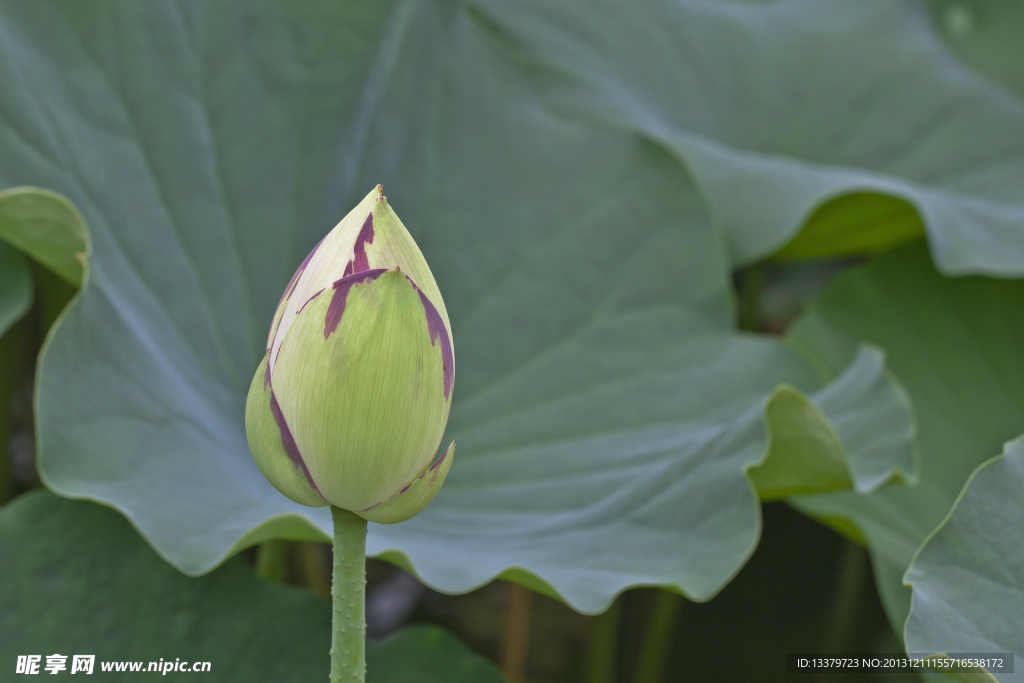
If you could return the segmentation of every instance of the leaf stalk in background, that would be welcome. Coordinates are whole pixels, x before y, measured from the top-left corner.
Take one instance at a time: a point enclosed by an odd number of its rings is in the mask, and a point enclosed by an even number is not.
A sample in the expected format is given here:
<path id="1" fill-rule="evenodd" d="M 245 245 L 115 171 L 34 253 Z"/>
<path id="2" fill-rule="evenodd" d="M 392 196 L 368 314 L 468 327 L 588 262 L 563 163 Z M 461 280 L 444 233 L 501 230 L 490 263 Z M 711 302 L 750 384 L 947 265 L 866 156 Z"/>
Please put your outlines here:
<path id="1" fill-rule="evenodd" d="M 835 588 L 835 600 L 830 622 L 825 629 L 823 651 L 827 653 L 841 652 L 850 647 L 849 642 L 857 616 L 865 599 L 864 590 L 867 584 L 867 575 L 870 567 L 865 549 L 855 542 L 847 540 L 839 564 Z"/>
<path id="2" fill-rule="evenodd" d="M 32 337 L 31 322 L 31 313 L 0 335 L 0 505 L 4 505 L 19 492 L 12 445 L 13 437 L 18 427 L 15 412 L 15 401 L 19 388 L 24 385 L 31 372 L 35 352 L 39 350 Z"/>
<path id="3" fill-rule="evenodd" d="M 616 680 L 622 601 L 618 598 L 606 611 L 592 619 L 589 641 L 584 663 L 583 683 L 612 683 Z"/>
<path id="4" fill-rule="evenodd" d="M 508 587 L 507 600 L 504 617 L 501 662 L 502 672 L 511 683 L 522 683 L 525 679 L 525 669 L 529 651 L 530 628 L 532 605 L 532 592 L 522 585 L 509 582 Z"/>
<path id="5" fill-rule="evenodd" d="M 333 604 L 332 621 L 331 670 L 330 683 L 365 683 L 365 590 L 366 586 L 365 553 L 367 521 L 354 513 L 331 505 L 334 529 L 332 600 Z"/>
<path id="6" fill-rule="evenodd" d="M 285 583 L 287 571 L 287 541 L 277 539 L 265 542 L 257 548 L 255 571 L 258 576 L 279 583 Z"/>
<path id="7" fill-rule="evenodd" d="M 665 673 L 670 653 L 670 646 L 678 615 L 684 602 L 681 596 L 666 590 L 659 590 L 654 602 L 638 660 L 634 683 L 660 683 L 665 680 Z"/>
<path id="8" fill-rule="evenodd" d="M 27 354 L 19 353 L 21 345 L 15 335 L 19 330 L 14 330 L 0 337 L 0 388 L 0 505 L 4 504 L 13 497 L 15 491 L 10 450 L 11 424 L 12 420 L 11 409 L 12 398 L 16 387 L 16 381 L 21 365 Z"/>
<path id="9" fill-rule="evenodd" d="M 764 267 L 762 263 L 757 263 L 742 271 L 739 276 L 740 282 L 739 305 L 739 316 L 738 325 L 741 330 L 754 332 L 759 330 L 760 316 L 760 301 L 764 275 Z"/>
<path id="10" fill-rule="evenodd" d="M 328 564 L 324 544 L 308 541 L 303 541 L 295 544 L 297 548 L 297 552 L 293 557 L 296 563 L 297 578 L 300 584 L 305 586 L 315 594 L 327 597 L 331 592 L 331 577 L 328 572 Z"/>

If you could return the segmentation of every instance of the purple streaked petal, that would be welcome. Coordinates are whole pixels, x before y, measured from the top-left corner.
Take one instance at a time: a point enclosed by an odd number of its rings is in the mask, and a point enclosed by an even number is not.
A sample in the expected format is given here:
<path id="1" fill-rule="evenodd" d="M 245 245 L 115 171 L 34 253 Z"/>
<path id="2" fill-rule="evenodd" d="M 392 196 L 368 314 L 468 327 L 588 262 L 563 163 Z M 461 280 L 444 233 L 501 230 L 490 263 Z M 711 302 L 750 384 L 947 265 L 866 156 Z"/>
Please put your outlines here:
<path id="1" fill-rule="evenodd" d="M 286 300 L 290 297 L 294 286 L 310 262 L 312 258 L 327 237 L 325 235 L 314 247 L 302 262 L 291 278 L 283 293 L 279 302 L 278 307 Z"/>
<path id="2" fill-rule="evenodd" d="M 457 440 L 453 440 L 449 446 L 442 454 L 428 469 L 421 477 L 425 475 L 428 471 L 432 474 L 429 486 L 433 486 L 435 484 L 438 474 L 438 468 L 448 456 L 449 452 L 453 450 Z"/>
<path id="3" fill-rule="evenodd" d="M 450 339 L 443 320 L 436 308 L 407 274 L 406 277 L 418 293 L 424 309 L 432 345 L 435 345 L 439 337 L 441 341 L 442 358 L 444 375 L 444 394 L 446 401 L 449 397 L 453 378 L 454 369 L 453 354 Z"/>
<path id="4" fill-rule="evenodd" d="M 323 498 L 316 484 L 312 478 L 298 448 L 293 436 L 290 431 L 275 394 L 271 391 L 270 408 L 275 421 L 281 434 L 282 444 L 286 453 L 293 464 L 302 470 L 306 479 L 315 492 Z"/>
<path id="5" fill-rule="evenodd" d="M 355 242 L 353 252 L 353 257 L 348 263 L 343 274 L 343 277 L 369 270 L 368 256 L 365 252 L 365 246 L 367 243 L 372 244 L 374 240 L 373 217 L 372 211 L 367 217 Z"/>
<path id="6" fill-rule="evenodd" d="M 374 270 L 366 270 L 343 277 L 333 283 L 334 293 L 325 318 L 324 339 L 326 340 L 337 328 L 340 323 L 345 310 L 347 297 L 350 290 L 354 285 L 368 280 L 374 280 L 387 269 L 376 269 Z"/>
<path id="7" fill-rule="evenodd" d="M 295 315 L 299 315 L 302 311 L 311 301 L 324 292 L 326 288 L 323 288 L 311 296 L 307 300 L 298 310 Z"/>
<path id="8" fill-rule="evenodd" d="M 427 471 L 433 471 L 441 465 L 446 458 L 457 442 L 457 440 L 453 440 L 448 449 L 445 450 L 440 457 L 431 464 Z"/>

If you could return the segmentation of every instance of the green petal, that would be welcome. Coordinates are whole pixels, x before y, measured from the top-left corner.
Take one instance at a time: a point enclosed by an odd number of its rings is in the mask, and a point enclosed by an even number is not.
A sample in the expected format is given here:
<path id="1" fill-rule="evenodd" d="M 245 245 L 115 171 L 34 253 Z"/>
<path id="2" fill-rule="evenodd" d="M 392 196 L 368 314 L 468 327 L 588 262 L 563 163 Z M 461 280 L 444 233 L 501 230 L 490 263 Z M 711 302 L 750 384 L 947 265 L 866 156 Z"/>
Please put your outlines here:
<path id="1" fill-rule="evenodd" d="M 389 203 L 383 195 L 373 206 L 373 223 L 376 236 L 373 243 L 365 245 L 369 269 L 384 268 L 398 268 L 407 274 L 428 299 L 434 304 L 443 320 L 450 340 L 452 336 L 452 330 L 442 297 L 428 264 L 414 240 Z"/>
<path id="2" fill-rule="evenodd" d="M 295 318 L 305 302 L 343 276 L 346 265 L 354 250 L 354 244 L 366 216 L 370 213 L 380 194 L 379 185 L 365 197 L 324 237 L 313 248 L 299 266 L 288 283 L 275 312 L 267 343 L 267 351 L 270 355 L 272 373 L 276 362 L 277 352 Z"/>
<path id="3" fill-rule="evenodd" d="M 246 432 L 250 449 L 257 466 L 270 483 L 282 493 L 300 504 L 316 507 L 326 506 L 327 502 L 315 490 L 302 467 L 290 457 L 284 444 L 282 432 L 272 411 L 273 391 L 267 380 L 267 359 L 265 356 L 253 378 L 246 404 Z"/>
<path id="4" fill-rule="evenodd" d="M 417 289 L 405 273 L 398 270 L 367 271 L 343 279 L 308 302 L 295 319 L 285 339 L 272 376 L 274 390 L 302 457 L 323 496 L 332 504 L 357 512 L 382 501 L 424 471 L 437 451 L 449 414 L 451 391 L 446 389 L 443 344 L 433 341 L 425 305 Z"/>
<path id="5" fill-rule="evenodd" d="M 453 460 L 456 441 L 453 440 L 445 452 L 417 477 L 394 493 L 388 499 L 357 513 L 362 517 L 375 523 L 391 524 L 407 520 L 418 514 L 431 502 L 445 481 Z"/>

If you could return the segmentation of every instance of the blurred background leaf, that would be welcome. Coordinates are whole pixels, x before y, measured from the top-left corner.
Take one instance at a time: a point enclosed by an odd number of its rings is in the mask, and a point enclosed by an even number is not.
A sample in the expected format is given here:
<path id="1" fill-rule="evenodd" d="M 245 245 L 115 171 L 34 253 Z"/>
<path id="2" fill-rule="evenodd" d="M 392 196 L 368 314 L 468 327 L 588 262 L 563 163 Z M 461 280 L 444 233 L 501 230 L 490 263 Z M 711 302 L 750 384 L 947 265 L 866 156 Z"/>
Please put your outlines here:
<path id="1" fill-rule="evenodd" d="M 59 276 L 71 285 L 80 286 L 83 275 L 83 265 L 89 253 L 89 234 L 83 219 L 74 206 L 65 198 L 49 190 L 29 187 L 18 187 L 0 191 L 0 239 L 5 240 Z"/>
<path id="2" fill-rule="evenodd" d="M 952 50 L 969 66 L 1007 88 L 1019 96 L 1024 96 L 1024 72 L 1018 67 L 1024 57 L 1024 5 L 1013 0 L 928 0 L 927 6 L 931 12 L 934 25 L 938 33 Z"/>
<path id="3" fill-rule="evenodd" d="M 918 417 L 922 477 L 915 487 L 889 485 L 863 497 L 840 492 L 802 496 L 792 499 L 798 508 L 865 540 L 872 553 L 876 579 L 894 629 L 901 630 L 909 611 L 910 592 L 901 581 L 918 547 L 945 517 L 973 469 L 999 449 L 1001 444 L 1024 430 L 1024 356 L 1020 352 L 1018 340 L 1024 337 L 1024 282 L 997 280 L 982 277 L 946 278 L 936 271 L 923 244 L 899 249 L 840 275 L 792 328 L 786 339 L 829 374 L 845 366 L 859 342 L 867 341 L 886 349 L 889 367 L 910 394 Z"/>
<path id="4" fill-rule="evenodd" d="M 1005 90 L 973 75 L 939 43 L 930 22 L 922 21 L 923 7 L 913 0 L 734 2 L 647 0 L 636 3 L 533 0 L 515 3 L 477 0 L 485 19 L 520 50 L 546 100 L 560 112 L 638 132 L 678 155 L 694 177 L 727 237 L 732 261 L 741 266 L 773 254 L 808 224 L 787 255 L 812 256 L 875 252 L 914 238 L 923 230 L 910 207 L 920 213 L 940 270 L 949 274 L 972 272 L 1016 277 L 1024 273 L 1024 206 L 1018 189 L 1024 181 L 1024 103 Z M 991 61 L 1004 74 L 1016 69 L 1010 40 Z"/>
<path id="5" fill-rule="evenodd" d="M 650 0 L 637 3 L 405 1 L 336 6 L 305 2 L 0 2 L 0 188 L 0 200 L 0 451 L 11 448 L 0 475 L 2 499 L 35 485 L 32 401 L 36 400 L 42 479 L 60 494 L 101 500 L 123 511 L 166 560 L 189 573 L 203 573 L 247 546 L 275 539 L 323 540 L 329 518 L 285 501 L 254 469 L 241 426 L 241 405 L 278 295 L 298 261 L 368 188 L 381 181 L 435 270 L 458 336 L 459 380 L 448 436 L 460 439 L 460 456 L 437 503 L 409 524 L 371 528 L 370 549 L 444 591 L 466 591 L 501 576 L 592 614 L 629 586 L 666 585 L 675 592 L 632 592 L 594 623 L 592 642 L 611 642 L 595 670 L 608 681 L 661 667 L 631 632 L 692 652 L 717 615 L 749 652 L 735 679 L 780 648 L 811 641 L 797 625 L 744 639 L 735 621 L 743 603 L 683 604 L 676 593 L 707 600 L 739 572 L 760 539 L 760 501 L 800 494 L 792 503 L 853 539 L 814 566 L 835 573 L 834 607 L 803 608 L 823 647 L 894 648 L 889 631 L 861 623 L 866 545 L 889 620 L 901 633 L 911 593 L 900 581 L 920 544 L 944 518 L 974 467 L 1024 428 L 1019 394 L 1021 283 L 952 275 L 1020 276 L 1024 269 L 1024 91 L 1018 68 L 1024 13 L 1012 2 L 794 0 L 752 3 Z M 947 547 L 935 540 L 922 553 L 920 589 L 958 610 L 966 595 L 927 561 Z M 44 349 L 35 397 L 30 388 L 36 353 L 85 275 L 89 221 L 96 244 L 87 288 Z M 782 332 L 814 289 L 865 255 L 883 254 L 830 285 L 782 344 L 756 332 Z M 403 652 L 462 652 L 447 635 L 403 631 Z M 781 587 L 794 572 L 784 552 L 744 599 Z M 284 542 L 263 544 L 257 565 L 288 577 Z M 408 678 L 403 658 L 381 657 L 380 674 Z M 906 637 L 959 634 L 939 618 Z M 238 557 L 195 584 L 171 572 L 183 588 L 241 569 Z M 991 642 L 1006 643 L 1014 622 L 991 620 Z M 978 537 L 988 543 L 999 526 L 978 516 Z M 948 524 L 935 538 L 961 548 Z M 673 621 L 679 609 L 698 616 L 681 627 Z M 962 556 L 949 572 L 978 569 Z"/>
<path id="6" fill-rule="evenodd" d="M 1006 444 L 1003 455 L 980 466 L 972 475 L 948 516 L 926 541 L 915 557 L 905 577 L 906 582 L 913 590 L 912 609 L 906 625 L 906 642 L 909 652 L 1024 653 L 1024 632 L 1021 628 L 1021 616 L 1024 612 L 1024 550 L 1021 539 L 1024 522 L 1024 443 L 1017 439 Z M 1000 683 L 1024 680 L 1024 672 L 1020 671 L 1020 660 L 1016 660 L 1013 673 L 992 673 Z"/>
<path id="7" fill-rule="evenodd" d="M 242 405 L 276 300 L 296 263 L 367 188 L 382 181 L 436 273 L 457 337 L 459 374 L 449 434 L 460 439 L 459 457 L 440 496 L 426 513 L 401 526 L 371 526 L 368 550 L 406 566 L 434 588 L 464 592 L 504 574 L 588 612 L 601 611 L 625 586 L 668 584 L 701 601 L 721 588 L 754 550 L 760 527 L 759 503 L 744 472 L 766 454 L 763 401 L 783 381 L 802 393 L 821 388 L 813 369 L 773 339 L 734 334 L 729 264 L 701 194 L 673 156 L 633 134 L 566 119 L 547 109 L 488 25 L 455 3 L 400 3 L 338 6 L 241 2 L 80 5 L 8 1 L 0 10 L 13 31 L 0 72 L 11 84 L 0 135 L 0 181 L 51 187 L 74 201 L 92 230 L 91 283 L 43 352 L 37 399 L 40 467 L 45 483 L 60 494 L 104 501 L 125 513 L 162 556 L 187 573 L 203 573 L 243 547 L 274 538 L 323 539 L 329 523 L 325 511 L 302 508 L 276 493 L 253 466 L 242 427 Z M 912 433 L 908 408 L 894 428 L 896 442 Z M 905 450 L 881 471 L 905 466 Z M 865 370 L 885 384 L 879 364 Z"/>
<path id="8" fill-rule="evenodd" d="M 770 441 L 765 461 L 748 471 L 762 500 L 772 500 L 802 493 L 852 488 L 859 493 L 867 493 L 890 481 L 916 483 L 918 466 L 915 419 L 910 401 L 904 390 L 884 371 L 885 355 L 878 349 L 864 344 L 838 378 L 808 398 L 785 386 L 775 390 L 765 406 L 765 419 Z"/>
<path id="9" fill-rule="evenodd" d="M 25 366 L 31 364 L 31 359 L 25 348 L 25 335 L 23 330 L 11 329 L 26 313 L 31 307 L 33 298 L 33 284 L 31 271 L 23 255 L 0 239 L 0 503 L 7 501 L 16 492 L 15 465 L 11 446 L 15 430 L 16 417 L 12 414 L 16 396 L 27 374 Z"/>
<path id="10" fill-rule="evenodd" d="M 32 303 L 33 293 L 31 273 L 23 255 L 0 239 L 0 337 L 27 312 Z"/>
<path id="11" fill-rule="evenodd" d="M 167 661 L 210 661 L 212 669 L 202 677 L 212 681 L 244 681 L 305 682 L 326 677 L 329 670 L 330 604 L 327 599 L 257 578 L 239 557 L 207 576 L 195 579 L 182 576 L 154 553 L 118 513 L 93 503 L 61 499 L 48 492 L 31 492 L 19 497 L 0 512 L 0 658 L 6 667 L 20 655 L 37 654 L 65 654 L 70 672 L 71 654 L 95 654 L 94 676 L 99 680 L 135 680 L 139 674 L 101 672 L 101 661 Z M 503 682 L 499 671 L 440 628 L 423 626 L 405 630 L 385 640 L 367 644 L 368 680 L 373 683 L 468 683 Z M 180 680 L 196 676 L 192 673 L 171 673 L 166 680 Z"/>
<path id="12" fill-rule="evenodd" d="M 83 221 L 75 208 L 64 198 L 50 191 L 26 186 L 0 191 L 0 504 L 20 491 L 39 484 L 35 466 L 35 449 L 31 383 L 35 368 L 35 359 L 46 335 L 81 283 L 84 264 L 88 254 L 88 235 Z"/>

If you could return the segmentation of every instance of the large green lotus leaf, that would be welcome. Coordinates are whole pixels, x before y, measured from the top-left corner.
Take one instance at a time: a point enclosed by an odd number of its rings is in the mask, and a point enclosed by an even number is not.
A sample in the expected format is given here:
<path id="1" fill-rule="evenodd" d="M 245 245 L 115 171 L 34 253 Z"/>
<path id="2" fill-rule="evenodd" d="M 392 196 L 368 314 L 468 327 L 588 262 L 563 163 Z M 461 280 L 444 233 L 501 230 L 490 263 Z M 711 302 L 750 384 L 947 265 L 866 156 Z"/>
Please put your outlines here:
<path id="1" fill-rule="evenodd" d="M 938 265 L 946 273 L 1024 274 L 1024 205 L 1019 190 L 1024 182 L 1024 100 L 967 69 L 942 43 L 920 3 L 910 0 L 743 2 L 692 0 L 643 0 L 639 2 L 572 0 L 479 1 L 487 21 L 525 53 L 548 100 L 560 111 L 641 132 L 678 154 L 695 176 L 728 236 L 733 262 L 744 265 L 777 251 L 814 215 L 809 237 L 798 250 L 803 257 L 834 252 L 835 239 L 815 239 L 823 233 L 860 233 L 841 237 L 852 252 L 872 252 L 918 235 L 922 225 L 906 209 L 915 208 L 932 243 Z M 815 208 L 847 193 L 855 195 L 854 214 L 877 216 L 873 222 Z"/>
<path id="2" fill-rule="evenodd" d="M 381 181 L 432 266 L 453 324 L 458 370 L 448 436 L 459 438 L 458 456 L 439 496 L 423 515 L 399 526 L 370 526 L 368 550 L 402 563 L 440 590 L 465 591 L 504 573 L 588 611 L 599 611 L 629 584 L 669 584 L 700 600 L 716 592 L 751 554 L 759 533 L 759 504 L 745 471 L 770 451 L 764 423 L 767 397 L 782 382 L 805 395 L 821 386 L 810 366 L 773 340 L 734 333 L 728 262 L 700 195 L 674 157 L 637 136 L 563 118 L 546 108 L 490 30 L 457 3 L 114 2 L 82 4 L 12 1 L 0 3 L 0 83 L 17 83 L 0 98 L 0 182 L 49 186 L 74 201 L 92 230 L 91 282 L 44 349 L 38 389 L 39 458 L 43 480 L 62 495 L 100 500 L 121 510 L 162 556 L 187 573 L 205 573 L 236 549 L 270 538 L 324 538 L 331 522 L 326 510 L 303 508 L 279 495 L 256 470 L 242 431 L 244 401 L 280 291 L 305 253 L 374 185 Z M 890 464 L 880 463 L 877 441 L 842 442 L 854 483 L 903 466 L 913 425 L 898 424 Z M 826 402 L 788 421 L 832 419 L 840 436 L 864 434 L 862 405 Z M 880 363 L 866 362 L 849 381 L 864 398 L 888 391 Z"/>
<path id="3" fill-rule="evenodd" d="M 30 270 L 24 256 L 8 244 L 0 240 L 0 337 L 26 313 L 31 305 L 33 294 L 33 284 Z"/>
<path id="4" fill-rule="evenodd" d="M 923 245 L 902 248 L 839 276 L 789 333 L 789 341 L 817 363 L 826 375 L 844 367 L 859 341 L 866 340 L 886 349 L 888 365 L 911 396 L 918 418 L 922 476 L 916 487 L 886 486 L 868 495 L 859 496 L 838 492 L 794 498 L 798 507 L 837 526 L 863 538 L 871 549 L 878 586 L 894 628 L 901 629 L 909 609 L 910 591 L 902 585 L 902 577 L 919 546 L 946 515 L 971 472 L 1007 440 L 1024 431 L 1024 361 L 1019 342 L 1024 336 L 1024 282 L 995 280 L 981 277 L 945 278 L 935 270 Z"/>
<path id="5" fill-rule="evenodd" d="M 487 683 L 505 683 L 506 680 L 491 662 L 471 652 L 460 640 L 441 628 L 433 626 L 410 626 L 382 641 L 367 643 L 367 683 Z"/>
<path id="6" fill-rule="evenodd" d="M 907 649 L 914 652 L 1003 653 L 1024 652 L 1024 546 L 1024 441 L 1017 439 L 1007 444 L 1002 455 L 980 466 L 972 475 L 948 516 L 921 547 L 905 577 L 906 584 L 912 587 L 912 609 L 905 630 Z M 993 673 L 999 682 L 1024 680 L 1018 659 L 1015 673 Z"/>
<path id="7" fill-rule="evenodd" d="M 19 497 L 0 512 L 0 645 L 0 661 L 6 672 L 13 672 L 18 655 L 41 654 L 43 668 L 48 654 L 68 655 L 66 676 L 74 654 L 95 654 L 94 676 L 99 680 L 137 680 L 139 673 L 102 673 L 101 662 L 134 661 L 206 661 L 212 665 L 204 680 L 278 683 L 326 680 L 329 671 L 330 603 L 305 591 L 260 580 L 241 558 L 235 558 L 211 574 L 198 578 L 185 577 L 163 562 L 116 511 L 85 501 L 70 501 L 39 490 Z M 367 643 L 368 680 L 375 683 L 442 682 L 475 683 L 504 681 L 496 668 L 438 627 L 408 628 L 390 639 Z M 196 673 L 168 673 L 165 680 L 192 680 Z"/>
<path id="8" fill-rule="evenodd" d="M 885 379 L 879 351 L 865 348 L 835 383 L 807 397 L 787 386 L 766 395 L 783 374 L 795 379 L 803 372 L 777 345 L 747 336 L 677 345 L 672 356 L 659 349 L 648 350 L 638 377 L 624 378 L 616 395 L 590 390 L 556 401 L 531 405 L 472 424 L 453 410 L 454 433 L 477 450 L 454 467 L 436 501 L 413 520 L 376 532 L 370 546 L 442 590 L 459 591 L 485 582 L 509 566 L 527 568 L 543 578 L 541 582 L 513 570 L 504 575 L 566 601 L 583 612 L 605 608 L 618 587 L 648 583 L 674 585 L 698 601 L 712 596 L 727 581 L 726 568 L 739 567 L 757 543 L 758 509 L 738 471 L 754 467 L 753 484 L 763 483 L 767 499 L 802 490 L 851 487 L 866 491 L 904 470 L 912 478 L 914 426 L 909 406 L 897 388 Z M 582 362 L 610 366 L 609 351 L 589 344 L 558 355 L 504 390 L 501 400 L 528 399 L 531 383 Z M 606 402 L 620 400 L 644 412 L 613 410 Z M 654 550 L 658 543 L 673 544 L 670 552 Z M 778 373 L 761 385 L 771 367 Z M 579 387 L 588 385 L 580 367 Z M 879 421 L 879 409 L 893 413 Z"/>

